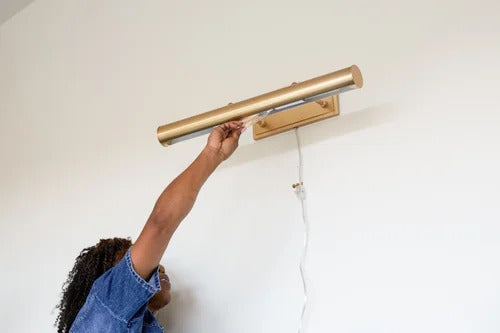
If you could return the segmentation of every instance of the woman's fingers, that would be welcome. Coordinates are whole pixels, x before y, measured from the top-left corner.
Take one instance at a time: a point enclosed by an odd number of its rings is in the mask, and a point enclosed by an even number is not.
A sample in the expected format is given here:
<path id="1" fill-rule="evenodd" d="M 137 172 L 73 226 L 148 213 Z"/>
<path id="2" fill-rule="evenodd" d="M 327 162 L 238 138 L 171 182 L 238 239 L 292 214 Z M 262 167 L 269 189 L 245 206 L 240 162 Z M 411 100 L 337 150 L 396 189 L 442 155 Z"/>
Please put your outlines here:
<path id="1" fill-rule="evenodd" d="M 239 121 L 233 121 L 223 124 L 223 125 L 225 129 L 235 129 L 240 128 L 243 124 L 243 122 Z"/>
<path id="2" fill-rule="evenodd" d="M 243 131 L 243 128 L 238 128 L 238 129 L 232 132 L 232 137 L 236 140 L 238 140 Z"/>
<path id="3" fill-rule="evenodd" d="M 219 126 L 223 131 L 224 133 L 224 137 L 228 137 L 230 133 L 231 134 L 234 133 L 241 128 L 242 128 L 243 124 L 241 121 L 229 121 L 231 122 L 227 122 Z"/>

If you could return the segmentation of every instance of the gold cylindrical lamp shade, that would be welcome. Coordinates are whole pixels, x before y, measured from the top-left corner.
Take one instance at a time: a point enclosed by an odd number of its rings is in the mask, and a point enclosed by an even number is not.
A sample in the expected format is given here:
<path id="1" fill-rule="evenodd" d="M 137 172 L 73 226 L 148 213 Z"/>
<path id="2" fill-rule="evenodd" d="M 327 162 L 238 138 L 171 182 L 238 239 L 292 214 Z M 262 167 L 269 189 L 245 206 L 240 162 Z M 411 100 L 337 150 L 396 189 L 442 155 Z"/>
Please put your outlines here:
<path id="1" fill-rule="evenodd" d="M 174 140 L 178 138 L 211 128 L 229 121 L 238 120 L 251 115 L 299 101 L 309 99 L 329 93 L 334 94 L 344 91 L 363 87 L 363 79 L 360 71 L 356 64 L 346 68 L 302 82 L 296 83 L 286 87 L 229 105 L 171 123 L 158 127 L 157 132 L 158 139 L 162 145 L 167 146 Z"/>

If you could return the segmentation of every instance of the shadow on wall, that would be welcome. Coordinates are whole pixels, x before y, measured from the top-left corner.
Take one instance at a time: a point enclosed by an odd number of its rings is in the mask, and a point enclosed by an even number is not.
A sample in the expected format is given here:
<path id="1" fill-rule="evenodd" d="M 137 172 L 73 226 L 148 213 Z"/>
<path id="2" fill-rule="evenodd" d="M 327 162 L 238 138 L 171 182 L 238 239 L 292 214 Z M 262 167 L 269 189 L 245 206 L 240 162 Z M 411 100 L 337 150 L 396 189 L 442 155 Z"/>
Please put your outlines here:
<path id="1" fill-rule="evenodd" d="M 336 117 L 308 125 L 306 127 L 314 126 L 314 130 L 309 131 L 307 136 L 301 138 L 302 146 L 305 146 L 338 137 L 350 134 L 350 133 L 392 122 L 396 117 L 396 106 L 386 103 L 381 105 L 347 113 Z M 246 163 L 250 159 L 254 160 L 271 156 L 296 149 L 296 144 L 295 140 L 283 139 L 283 135 L 279 135 L 252 142 L 254 144 L 243 145 L 239 147 L 237 153 L 220 166 L 223 168 L 232 167 L 237 165 Z M 252 129 L 248 128 L 247 133 L 252 136 Z M 269 140 L 274 140 L 273 144 L 269 144 Z M 284 132 L 290 134 L 292 131 Z"/>
<path id="2" fill-rule="evenodd" d="M 207 311 L 211 311 L 205 308 L 201 310 L 198 305 L 195 294 L 191 289 L 184 287 L 176 288 L 174 284 L 171 293 L 171 301 L 166 307 L 159 311 L 157 318 L 158 322 L 164 327 L 165 332 L 174 333 L 188 333 L 192 331 L 192 323 L 196 323 L 200 321 L 200 316 L 207 318 Z M 215 325 L 216 317 L 208 313 L 211 325 Z"/>
<path id="3" fill-rule="evenodd" d="M 192 292 L 187 289 L 176 290 L 172 289 L 171 294 L 171 300 L 169 304 L 158 313 L 157 318 L 158 322 L 163 326 L 166 331 L 174 333 L 179 333 L 183 332 L 183 323 L 189 323 L 195 315 L 196 302 Z"/>

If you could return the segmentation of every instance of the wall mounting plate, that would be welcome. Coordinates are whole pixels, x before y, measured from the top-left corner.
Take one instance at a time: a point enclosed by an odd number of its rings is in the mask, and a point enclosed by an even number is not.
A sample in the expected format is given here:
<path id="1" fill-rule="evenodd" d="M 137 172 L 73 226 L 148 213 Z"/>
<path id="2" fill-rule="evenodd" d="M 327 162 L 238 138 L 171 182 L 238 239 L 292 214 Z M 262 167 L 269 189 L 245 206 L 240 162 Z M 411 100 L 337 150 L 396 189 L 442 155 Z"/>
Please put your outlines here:
<path id="1" fill-rule="evenodd" d="M 338 94 L 330 97 L 309 103 L 270 115 L 257 122 L 253 127 L 253 136 L 254 140 L 258 140 L 270 136 L 292 129 L 296 127 L 302 126 L 324 119 L 339 115 L 339 107 Z"/>

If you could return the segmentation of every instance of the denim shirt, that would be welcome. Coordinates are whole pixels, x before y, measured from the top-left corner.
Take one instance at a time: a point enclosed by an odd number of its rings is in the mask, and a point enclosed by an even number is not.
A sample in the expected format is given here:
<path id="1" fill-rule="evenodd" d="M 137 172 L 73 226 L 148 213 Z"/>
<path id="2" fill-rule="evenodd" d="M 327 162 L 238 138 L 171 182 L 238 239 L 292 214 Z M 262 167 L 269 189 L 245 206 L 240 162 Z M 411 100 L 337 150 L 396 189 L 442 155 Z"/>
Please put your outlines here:
<path id="1" fill-rule="evenodd" d="M 69 332 L 76 333 L 110 332 L 117 333 L 124 332 L 162 333 L 163 329 L 151 312 L 147 308 L 147 303 L 153 295 L 161 290 L 158 267 L 148 282 L 140 277 L 133 268 L 129 248 L 122 260 L 115 266 L 108 270 L 95 281 L 84 304 L 77 315 Z"/>

